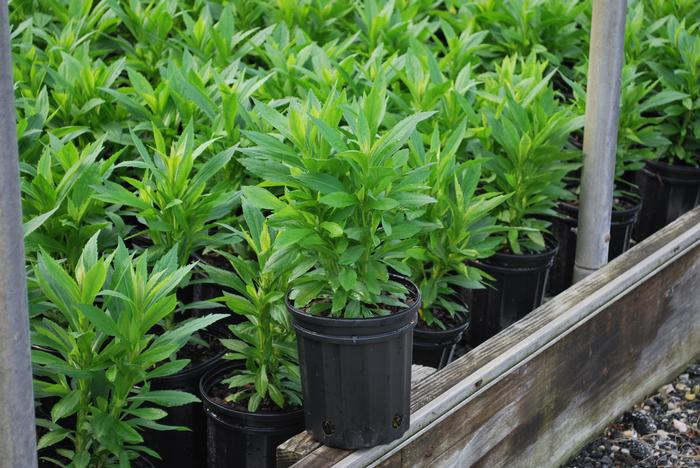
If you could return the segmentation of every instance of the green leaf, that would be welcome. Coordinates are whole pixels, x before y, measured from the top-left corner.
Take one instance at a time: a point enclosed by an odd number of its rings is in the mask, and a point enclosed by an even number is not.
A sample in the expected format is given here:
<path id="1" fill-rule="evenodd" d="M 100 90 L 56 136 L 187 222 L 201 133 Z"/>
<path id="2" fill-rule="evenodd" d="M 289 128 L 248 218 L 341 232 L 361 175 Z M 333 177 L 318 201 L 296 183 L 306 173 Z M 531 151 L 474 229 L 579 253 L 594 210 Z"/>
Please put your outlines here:
<path id="1" fill-rule="evenodd" d="M 159 339 L 166 341 L 173 341 L 183 343 L 193 334 L 198 331 L 208 327 L 217 321 L 228 317 L 228 314 L 210 314 L 205 316 L 191 319 L 181 324 L 175 328 L 162 334 Z"/>
<path id="2" fill-rule="evenodd" d="M 390 210 L 395 208 L 399 205 L 398 201 L 391 198 L 381 198 L 383 199 L 374 200 L 368 204 L 368 208 L 383 211 Z"/>
<path id="3" fill-rule="evenodd" d="M 237 314 L 244 315 L 257 315 L 257 310 L 251 302 L 247 299 L 240 296 L 228 293 L 224 293 L 222 300 L 229 308 L 231 310 Z"/>
<path id="4" fill-rule="evenodd" d="M 339 237 L 343 235 L 343 231 L 342 227 L 338 224 L 333 222 L 325 221 L 321 223 L 321 228 L 322 228 L 329 232 L 330 236 L 334 238 Z"/>
<path id="5" fill-rule="evenodd" d="M 340 273 L 338 279 L 342 287 L 347 291 L 351 291 L 354 287 L 357 282 L 357 274 L 355 270 L 351 269 L 344 268 Z"/>
<path id="6" fill-rule="evenodd" d="M 397 151 L 400 147 L 404 145 L 419 123 L 427 119 L 436 112 L 421 112 L 405 118 L 399 122 L 388 132 L 383 135 L 373 146 L 371 152 L 371 157 L 380 156 L 386 153 L 391 154 Z"/>
<path id="7" fill-rule="evenodd" d="M 116 337 L 122 335 L 115 321 L 109 316 L 107 312 L 100 309 L 92 305 L 76 304 L 76 306 L 80 311 L 95 327 L 98 331 L 107 335 Z"/>
<path id="8" fill-rule="evenodd" d="M 314 173 L 310 174 L 302 174 L 293 177 L 300 181 L 307 187 L 322 194 L 328 194 L 336 192 L 344 192 L 344 186 L 337 178 L 329 174 L 321 173 Z"/>
<path id="9" fill-rule="evenodd" d="M 24 224 L 23 228 L 24 232 L 24 237 L 26 237 L 34 231 L 43 225 L 60 207 L 61 206 L 57 206 L 49 211 L 33 218 Z"/>
<path id="10" fill-rule="evenodd" d="M 108 180 L 103 186 L 92 187 L 96 190 L 95 198 L 96 198 L 105 202 L 132 207 L 142 210 L 146 210 L 150 208 L 149 204 L 145 202 L 122 186 Z"/>
<path id="11" fill-rule="evenodd" d="M 255 384 L 256 390 L 263 399 L 266 396 L 268 387 L 268 378 L 266 370 L 266 366 L 263 364 L 258 371 L 256 377 Z"/>
<path id="12" fill-rule="evenodd" d="M 315 234 L 314 230 L 307 228 L 290 228 L 282 231 L 277 237 L 274 245 L 278 248 L 282 248 L 291 245 L 295 244 L 306 238 Z"/>
<path id="13" fill-rule="evenodd" d="M 37 445 L 37 450 L 41 450 L 44 448 L 49 447 L 63 440 L 71 434 L 68 430 L 63 428 L 54 429 L 47 433 L 42 436 Z"/>
<path id="14" fill-rule="evenodd" d="M 142 392 L 136 395 L 129 397 L 129 401 L 141 401 L 154 403 L 166 407 L 171 407 L 182 406 L 188 404 L 200 402 L 199 398 L 189 393 L 176 390 L 156 390 L 152 391 Z"/>
<path id="15" fill-rule="evenodd" d="M 277 210 L 284 208 L 285 204 L 267 190 L 261 187 L 255 186 L 247 186 L 242 188 L 243 193 L 245 198 L 251 205 L 260 209 Z"/>
<path id="16" fill-rule="evenodd" d="M 346 192 L 334 192 L 321 197 L 319 201 L 324 204 L 330 206 L 334 208 L 343 208 L 351 206 L 356 204 L 357 200 L 354 195 L 350 194 Z"/>
<path id="17" fill-rule="evenodd" d="M 62 398 L 59 402 L 55 404 L 51 410 L 51 418 L 53 422 L 73 414 L 77 411 L 81 401 L 82 392 L 78 390 L 73 390 Z"/>
<path id="18" fill-rule="evenodd" d="M 280 408 L 284 407 L 284 396 L 276 386 L 270 383 L 268 386 L 268 390 L 270 398 L 277 404 Z"/>
<path id="19" fill-rule="evenodd" d="M 362 256 L 366 249 L 363 245 L 356 245 L 350 247 L 344 251 L 339 260 L 340 265 L 352 265 Z"/>

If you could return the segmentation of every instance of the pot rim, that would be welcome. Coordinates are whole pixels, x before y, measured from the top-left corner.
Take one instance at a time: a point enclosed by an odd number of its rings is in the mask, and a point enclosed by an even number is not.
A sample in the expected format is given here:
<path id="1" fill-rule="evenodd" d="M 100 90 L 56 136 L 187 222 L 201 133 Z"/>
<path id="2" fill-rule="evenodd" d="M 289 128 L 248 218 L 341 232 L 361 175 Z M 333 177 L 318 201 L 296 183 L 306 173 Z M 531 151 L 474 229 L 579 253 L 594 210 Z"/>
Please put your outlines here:
<path id="1" fill-rule="evenodd" d="M 285 295 L 285 304 L 289 312 L 296 318 L 306 321 L 312 321 L 319 325 L 331 327 L 351 325 L 356 323 L 369 326 L 384 324 L 387 321 L 400 320 L 400 318 L 417 310 L 420 306 L 422 297 L 419 289 L 412 280 L 401 275 L 394 274 L 390 274 L 390 278 L 397 280 L 412 290 L 415 296 L 415 302 L 411 305 L 393 314 L 384 316 L 376 316 L 364 318 L 329 317 L 309 314 L 295 307 L 290 298 L 290 292 Z"/>
<path id="2" fill-rule="evenodd" d="M 677 164 L 672 164 L 659 160 L 648 160 L 642 170 L 645 175 L 649 177 L 660 177 L 673 183 L 686 184 L 691 184 L 700 183 L 700 167 Z"/>
<path id="3" fill-rule="evenodd" d="M 250 418 L 257 419 L 261 421 L 269 420 L 300 415 L 304 413 L 303 406 L 290 410 L 263 412 L 250 412 L 246 410 L 237 409 L 227 405 L 223 405 L 211 399 L 208 390 L 216 384 L 220 382 L 228 376 L 223 374 L 227 374 L 232 370 L 246 368 L 241 362 L 228 361 L 224 361 L 215 366 L 203 375 L 199 381 L 199 389 L 202 399 L 202 403 L 206 406 L 213 407 L 225 414 L 239 416 L 245 418 Z"/>
<path id="4" fill-rule="evenodd" d="M 518 254 L 502 252 L 497 252 L 491 257 L 476 261 L 476 262 L 488 264 L 488 260 L 497 257 L 507 259 L 521 259 L 528 258 L 534 260 L 540 258 L 544 258 L 556 255 L 559 248 L 559 241 L 552 235 L 548 233 L 544 236 L 545 240 L 545 244 L 549 248 L 541 252 L 526 253 Z"/>
<path id="5" fill-rule="evenodd" d="M 445 329 L 424 329 L 414 328 L 414 335 L 421 335 L 427 338 L 441 338 L 462 333 L 469 327 L 471 321 L 469 312 L 459 312 L 455 315 L 462 319 L 462 323 L 456 326 Z"/>

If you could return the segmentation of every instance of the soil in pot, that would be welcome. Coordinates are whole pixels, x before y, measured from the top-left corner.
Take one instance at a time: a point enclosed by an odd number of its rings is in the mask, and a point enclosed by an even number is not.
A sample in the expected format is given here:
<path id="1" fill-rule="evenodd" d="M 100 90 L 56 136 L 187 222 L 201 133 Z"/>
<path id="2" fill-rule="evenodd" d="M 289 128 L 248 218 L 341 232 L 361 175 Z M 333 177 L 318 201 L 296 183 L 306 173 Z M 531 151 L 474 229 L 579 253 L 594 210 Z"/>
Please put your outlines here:
<path id="1" fill-rule="evenodd" d="M 648 161 L 645 168 L 638 173 L 637 183 L 640 187 L 643 205 L 637 225 L 634 230 L 633 236 L 636 241 L 640 242 L 682 215 L 700 204 L 700 168 L 688 166 L 672 165 L 659 161 Z"/>
<path id="2" fill-rule="evenodd" d="M 488 259 L 471 263 L 495 278 L 485 288 L 472 291 L 471 320 L 468 336 L 468 343 L 472 346 L 477 346 L 520 319 L 539 306 L 544 299 L 549 273 L 559 246 L 554 239 L 548 239 L 545 252 L 517 254 L 499 252 Z"/>
<path id="3" fill-rule="evenodd" d="M 579 206 L 568 203 L 560 203 L 557 209 L 561 217 L 552 218 L 551 232 L 558 241 L 559 247 L 550 275 L 548 290 L 549 294 L 554 295 L 558 294 L 573 284 L 573 274 L 576 252 L 577 230 Z M 641 200 L 634 200 L 630 198 L 621 198 L 616 201 L 611 217 L 610 238 L 608 261 L 612 260 L 629 249 L 633 227 L 637 219 L 639 212 L 642 207 Z"/>
<path id="4" fill-rule="evenodd" d="M 168 416 L 157 422 L 164 424 L 188 427 L 191 431 L 147 431 L 143 434 L 146 446 L 154 450 L 161 456 L 161 460 L 152 459 L 153 464 L 157 467 L 185 466 L 194 468 L 207 466 L 206 447 L 206 416 L 201 402 L 177 407 L 167 408 Z M 199 381 L 203 375 L 221 361 L 226 351 L 219 341 L 224 335 L 220 328 L 212 327 L 211 331 L 200 332 L 199 336 L 208 343 L 208 348 L 190 342 L 178 352 L 178 358 L 186 358 L 192 360 L 186 368 L 174 375 L 153 380 L 150 387 L 154 390 L 179 390 L 188 392 L 201 398 L 199 391 Z"/>
<path id="5" fill-rule="evenodd" d="M 231 394 L 231 390 L 221 381 L 234 374 L 236 370 L 242 368 L 241 363 L 221 363 L 205 375 L 200 382 L 200 389 L 207 419 L 207 455 L 209 468 L 274 468 L 276 459 L 276 449 L 279 444 L 304 430 L 304 414 L 302 408 L 291 408 L 282 411 L 273 404 L 262 404 L 260 410 L 254 413 L 248 412 L 244 406 L 226 401 L 226 397 Z"/>
<path id="6" fill-rule="evenodd" d="M 450 363 L 454 358 L 455 347 L 462 337 L 469 324 L 468 313 L 459 313 L 452 317 L 445 310 L 439 309 L 432 312 L 434 316 L 442 321 L 446 328 L 442 329 L 438 325 L 428 326 L 423 320 L 419 319 L 413 333 L 413 363 L 430 367 L 441 369 Z"/>
<path id="7" fill-rule="evenodd" d="M 312 316 L 286 302 L 297 337 L 301 372 L 306 428 L 315 440 L 330 446 L 347 449 L 357 449 L 387 443 L 402 436 L 410 425 L 410 386 L 413 334 L 420 302 L 420 294 L 417 287 L 405 278 L 394 276 L 394 280 L 403 283 L 412 293 L 414 304 L 387 316 L 362 319 L 347 319 Z"/>

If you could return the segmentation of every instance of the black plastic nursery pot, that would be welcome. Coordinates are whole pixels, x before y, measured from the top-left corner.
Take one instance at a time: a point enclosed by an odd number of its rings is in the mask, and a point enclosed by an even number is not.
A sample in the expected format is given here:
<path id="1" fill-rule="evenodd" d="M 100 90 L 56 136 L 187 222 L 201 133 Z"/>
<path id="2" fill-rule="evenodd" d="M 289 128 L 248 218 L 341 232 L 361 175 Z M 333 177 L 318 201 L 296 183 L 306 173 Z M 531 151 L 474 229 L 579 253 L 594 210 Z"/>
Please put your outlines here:
<path id="1" fill-rule="evenodd" d="M 539 306 L 543 301 L 550 270 L 558 250 L 558 245 L 555 239 L 548 239 L 546 251 L 538 253 L 515 254 L 509 253 L 497 253 L 488 259 L 472 263 L 495 279 L 485 289 L 472 290 L 471 319 L 468 338 L 469 345 L 477 346 L 520 319 Z"/>
<path id="2" fill-rule="evenodd" d="M 208 446 L 207 451 L 209 468 L 273 468 L 275 464 L 277 446 L 304 429 L 304 414 L 301 408 L 288 411 L 249 412 L 238 409 L 224 403 L 219 399 L 213 396 L 212 391 L 216 385 L 242 367 L 240 363 L 222 363 L 203 376 L 200 382 L 200 389 L 206 413 Z"/>
<path id="3" fill-rule="evenodd" d="M 161 431 L 149 430 L 144 433 L 145 445 L 154 450 L 161 456 L 161 460 L 153 459 L 153 464 L 157 467 L 169 468 L 174 466 L 199 467 L 203 468 L 207 466 L 207 448 L 206 430 L 207 426 L 206 417 L 202 403 L 190 404 L 166 409 L 168 415 L 158 422 L 163 424 L 188 427 L 190 431 Z M 173 375 L 166 377 L 154 379 L 151 384 L 152 390 L 178 390 L 188 392 L 201 398 L 199 383 L 203 375 L 220 363 L 226 351 L 223 349 L 214 356 Z M 217 338 L 224 337 L 223 331 L 213 326 L 210 333 Z"/>
<path id="4" fill-rule="evenodd" d="M 640 187 L 643 205 L 638 222 L 633 234 L 635 241 L 641 241 L 700 204 L 700 168 L 688 166 L 673 165 L 658 161 L 648 161 L 645 168 L 638 173 L 637 183 Z"/>
<path id="5" fill-rule="evenodd" d="M 551 270 L 548 290 L 550 294 L 555 295 L 563 291 L 573 284 L 573 272 L 576 252 L 577 230 L 579 206 L 567 203 L 560 203 L 557 210 L 561 216 L 552 219 L 552 233 L 559 243 L 559 249 Z M 612 260 L 629 249 L 633 228 L 642 207 L 641 200 L 624 199 L 626 208 L 613 211 L 611 217 L 609 252 L 608 259 Z"/>
<path id="6" fill-rule="evenodd" d="M 458 313 L 455 317 L 459 324 L 446 329 L 422 327 L 418 324 L 413 333 L 413 363 L 430 367 L 441 369 L 453 361 L 456 346 L 462 338 L 469 325 L 469 315 L 466 313 Z"/>
<path id="7" fill-rule="evenodd" d="M 417 312 L 420 305 L 420 292 L 414 284 L 405 278 L 394 276 L 394 280 L 403 283 L 413 294 L 415 302 L 409 307 L 389 316 L 360 319 L 348 319 L 313 316 L 295 308 L 288 300 L 287 304 L 297 336 L 304 402 L 306 428 L 315 440 L 329 446 L 346 449 L 356 449 L 384 444 L 401 437 L 410 425 L 410 394 L 413 329 L 417 322 Z"/>

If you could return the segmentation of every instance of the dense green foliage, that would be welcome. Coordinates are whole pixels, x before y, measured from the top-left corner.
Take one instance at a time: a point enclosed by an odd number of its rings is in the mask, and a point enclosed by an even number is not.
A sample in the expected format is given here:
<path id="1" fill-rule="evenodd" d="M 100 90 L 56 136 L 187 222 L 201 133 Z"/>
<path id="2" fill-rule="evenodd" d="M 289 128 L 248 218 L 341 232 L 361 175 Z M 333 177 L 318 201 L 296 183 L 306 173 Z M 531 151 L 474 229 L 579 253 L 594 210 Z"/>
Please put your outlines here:
<path id="1" fill-rule="evenodd" d="M 49 431 L 39 439 L 39 449 L 68 439 L 67 447 L 58 451 L 60 458 L 70 460 L 73 467 L 125 465 L 141 453 L 154 453 L 140 444 L 144 441 L 138 430 L 145 428 L 159 430 L 174 429 L 156 422 L 168 414 L 157 406 L 176 406 L 197 401 L 197 397 L 175 390 L 149 390 L 148 380 L 174 374 L 186 366 L 189 361 L 181 359 L 170 360 L 194 332 L 211 324 L 225 315 L 212 315 L 187 321 L 161 334 L 154 333 L 154 326 L 176 311 L 177 300 L 173 292 L 192 267 L 178 267 L 174 251 L 160 258 L 149 272 L 147 253 L 136 258 L 121 244 L 113 253 L 105 257 L 98 254 L 96 233 L 87 243 L 72 275 L 46 253 L 40 252 L 35 270 L 36 281 L 46 297 L 44 306 L 57 313 L 56 317 L 44 317 L 34 328 L 32 341 L 37 348 L 33 350 L 36 392 L 39 397 L 54 397 L 59 400 L 49 410 L 50 420 L 39 419 L 38 424 Z M 75 415 L 74 423 L 66 419 Z"/>
<path id="2" fill-rule="evenodd" d="M 192 284 L 206 281 L 229 289 L 220 301 L 246 319 L 224 343 L 246 367 L 232 384 L 231 399 L 254 410 L 268 398 L 280 407 L 298 404 L 298 372 L 283 297 L 290 290 L 294 304 L 310 312 L 340 317 L 366 317 L 387 313 L 406 304 L 406 289 L 390 277 L 391 271 L 413 277 L 425 296 L 422 317 L 428 321 L 433 307 L 459 312 L 451 297 L 455 289 L 480 287 L 484 275 L 464 263 L 505 249 L 518 253 L 545 249 L 549 216 L 560 199 L 571 198 L 563 179 L 580 164 L 591 0 L 74 0 L 10 0 L 10 16 L 32 326 L 36 344 L 43 344 L 41 330 L 84 336 L 82 347 L 109 343 L 110 356 L 97 355 L 109 366 L 131 362 L 141 370 L 120 384 L 107 380 L 85 405 L 81 418 L 88 419 L 105 410 L 132 429 L 107 441 L 86 428 L 60 429 L 63 408 L 42 445 L 80 439 L 74 448 L 76 463 L 98 466 L 136 457 L 144 416 L 134 419 L 127 411 L 154 374 L 134 362 L 149 346 L 188 323 L 186 317 L 204 320 L 216 297 L 189 297 Z M 651 159 L 700 166 L 700 7 L 696 0 L 630 0 L 618 149 L 618 177 L 628 176 Z M 127 290 L 113 272 L 137 276 L 142 288 L 167 272 L 180 272 L 157 307 L 160 319 L 122 339 L 101 329 L 110 318 L 118 326 L 124 304 L 145 291 Z M 37 394 L 65 397 L 74 390 L 91 388 L 83 372 L 93 365 L 81 347 L 59 358 L 81 369 L 47 389 L 37 384 Z M 52 291 L 46 267 L 59 274 L 71 294 L 80 294 L 87 264 L 111 272 L 74 306 Z M 172 345 L 157 360 L 179 362 Z M 37 374 L 47 365 L 45 352 L 34 359 Z M 230 265 L 208 264 L 211 251 Z"/>

